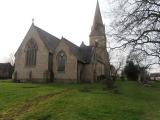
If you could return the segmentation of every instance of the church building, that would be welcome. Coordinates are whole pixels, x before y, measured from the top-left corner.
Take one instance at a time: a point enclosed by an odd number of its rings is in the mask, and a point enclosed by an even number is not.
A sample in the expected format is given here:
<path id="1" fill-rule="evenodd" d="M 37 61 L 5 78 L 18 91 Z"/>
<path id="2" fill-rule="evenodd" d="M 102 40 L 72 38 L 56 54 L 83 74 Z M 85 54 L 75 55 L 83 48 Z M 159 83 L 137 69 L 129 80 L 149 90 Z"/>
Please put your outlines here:
<path id="1" fill-rule="evenodd" d="M 15 55 L 15 69 L 13 75 L 13 80 L 21 82 L 58 82 L 73 83 L 88 82 L 92 82 L 96 81 L 100 78 L 105 75 L 105 65 L 107 61 L 106 38 L 105 31 L 105 27 L 103 23 L 99 5 L 98 1 L 97 4 L 93 23 L 89 37 L 89 47 L 83 43 L 79 46 L 76 45 L 70 41 L 63 37 L 60 39 L 54 36 L 40 28 L 35 26 L 33 22 L 29 30 L 18 49 Z"/>

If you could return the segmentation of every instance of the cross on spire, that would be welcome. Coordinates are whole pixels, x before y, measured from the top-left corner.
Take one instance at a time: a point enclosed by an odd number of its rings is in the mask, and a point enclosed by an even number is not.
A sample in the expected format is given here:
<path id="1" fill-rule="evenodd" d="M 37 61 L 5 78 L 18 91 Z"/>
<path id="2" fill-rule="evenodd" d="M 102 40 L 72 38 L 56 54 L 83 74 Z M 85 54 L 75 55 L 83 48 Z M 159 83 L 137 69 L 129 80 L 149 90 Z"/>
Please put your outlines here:
<path id="1" fill-rule="evenodd" d="M 34 24 L 34 18 L 32 18 L 32 24 Z"/>

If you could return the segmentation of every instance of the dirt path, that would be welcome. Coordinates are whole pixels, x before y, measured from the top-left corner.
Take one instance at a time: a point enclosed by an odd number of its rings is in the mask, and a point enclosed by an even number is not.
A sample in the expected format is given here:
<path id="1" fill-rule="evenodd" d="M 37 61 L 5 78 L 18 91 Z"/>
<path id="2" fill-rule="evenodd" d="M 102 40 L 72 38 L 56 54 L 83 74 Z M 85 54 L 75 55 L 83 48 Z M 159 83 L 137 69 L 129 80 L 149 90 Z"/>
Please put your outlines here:
<path id="1" fill-rule="evenodd" d="M 61 95 L 70 91 L 72 90 L 70 89 L 66 89 L 64 90 L 59 92 L 46 94 L 46 95 L 36 97 L 30 100 L 23 103 L 19 103 L 16 107 L 16 104 L 15 107 L 11 109 L 10 109 L 6 112 L 0 113 L 0 120 L 15 120 L 15 118 L 30 110 L 32 107 L 38 105 L 39 103 L 54 97 L 57 96 Z"/>

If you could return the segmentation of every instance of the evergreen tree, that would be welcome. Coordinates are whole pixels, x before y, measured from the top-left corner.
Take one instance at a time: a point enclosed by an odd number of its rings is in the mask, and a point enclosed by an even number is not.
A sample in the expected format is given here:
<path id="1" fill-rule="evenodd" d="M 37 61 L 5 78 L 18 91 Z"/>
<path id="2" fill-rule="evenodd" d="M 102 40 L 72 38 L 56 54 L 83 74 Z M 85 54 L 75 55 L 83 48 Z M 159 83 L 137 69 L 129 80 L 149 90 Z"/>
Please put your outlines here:
<path id="1" fill-rule="evenodd" d="M 135 65 L 133 61 L 127 61 L 127 63 L 124 69 L 124 71 L 128 80 L 138 81 L 136 80 L 138 80 L 138 76 L 139 70 L 138 65 Z"/>

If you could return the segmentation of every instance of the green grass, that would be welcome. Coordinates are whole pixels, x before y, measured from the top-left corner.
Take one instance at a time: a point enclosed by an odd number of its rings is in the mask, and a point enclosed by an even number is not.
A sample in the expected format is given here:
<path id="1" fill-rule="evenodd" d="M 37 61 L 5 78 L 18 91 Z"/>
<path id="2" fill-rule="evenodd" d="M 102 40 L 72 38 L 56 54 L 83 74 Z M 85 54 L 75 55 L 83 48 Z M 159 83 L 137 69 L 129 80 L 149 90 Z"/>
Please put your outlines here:
<path id="1" fill-rule="evenodd" d="M 42 84 L 20 83 L 13 83 L 10 81 L 0 81 L 0 120 L 61 120 L 160 120 L 160 83 L 155 83 L 153 87 L 145 87 L 135 82 L 127 81 L 119 81 L 116 83 L 119 91 L 116 95 L 116 92 L 103 91 L 104 85 L 100 84 Z"/>

